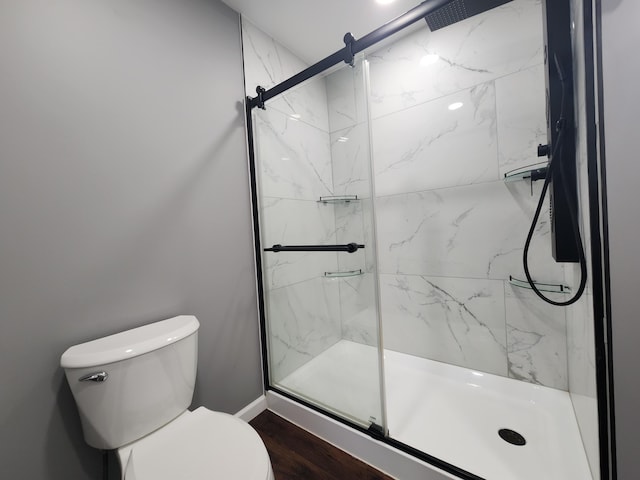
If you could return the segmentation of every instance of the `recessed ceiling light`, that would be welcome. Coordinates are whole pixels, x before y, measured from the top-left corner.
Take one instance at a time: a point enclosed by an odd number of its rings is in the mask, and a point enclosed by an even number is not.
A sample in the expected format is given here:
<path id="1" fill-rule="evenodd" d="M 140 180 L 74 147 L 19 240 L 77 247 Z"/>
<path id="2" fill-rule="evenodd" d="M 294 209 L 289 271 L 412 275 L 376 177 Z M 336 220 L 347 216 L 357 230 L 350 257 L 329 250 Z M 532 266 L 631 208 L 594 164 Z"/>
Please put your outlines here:
<path id="1" fill-rule="evenodd" d="M 457 102 L 450 104 L 448 107 L 449 110 L 453 111 L 461 108 L 464 104 L 461 102 Z"/>
<path id="2" fill-rule="evenodd" d="M 439 55 L 435 54 L 427 54 L 422 57 L 420 61 L 420 66 L 425 67 L 436 63 L 440 59 Z"/>
<path id="3" fill-rule="evenodd" d="M 392 3 L 392 2 L 396 0 L 376 0 L 377 3 L 380 4 L 384 5 Z"/>

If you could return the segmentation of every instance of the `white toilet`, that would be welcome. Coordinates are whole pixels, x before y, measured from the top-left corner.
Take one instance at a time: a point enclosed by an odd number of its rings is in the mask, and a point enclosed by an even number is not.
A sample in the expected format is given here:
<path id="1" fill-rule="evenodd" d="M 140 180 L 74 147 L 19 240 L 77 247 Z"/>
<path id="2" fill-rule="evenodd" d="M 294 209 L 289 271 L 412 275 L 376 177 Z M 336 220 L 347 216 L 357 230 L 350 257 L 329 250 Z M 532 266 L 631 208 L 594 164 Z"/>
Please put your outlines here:
<path id="1" fill-rule="evenodd" d="M 106 450 L 117 449 L 123 480 L 273 480 L 273 473 L 267 451 L 257 432 L 245 422 L 233 416 L 199 407 L 193 411 L 186 410 L 192 400 L 196 374 L 198 320 L 193 316 L 179 316 L 71 347 L 61 356 L 61 362 L 78 407 L 86 442 L 96 448 Z"/>

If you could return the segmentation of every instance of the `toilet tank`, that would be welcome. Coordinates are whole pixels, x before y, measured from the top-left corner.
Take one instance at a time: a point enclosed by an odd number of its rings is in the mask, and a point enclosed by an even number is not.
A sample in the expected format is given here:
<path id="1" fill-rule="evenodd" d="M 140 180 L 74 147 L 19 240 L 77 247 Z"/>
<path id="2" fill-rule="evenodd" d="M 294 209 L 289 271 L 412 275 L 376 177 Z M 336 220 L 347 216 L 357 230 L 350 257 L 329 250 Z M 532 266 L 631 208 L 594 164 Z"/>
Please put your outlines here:
<path id="1" fill-rule="evenodd" d="M 197 317 L 182 315 L 70 347 L 61 357 L 61 366 L 65 369 L 66 377 L 78 407 L 85 439 L 88 444 L 99 449 L 116 449 L 142 437 L 163 426 L 185 411 L 192 401 L 197 367 L 197 333 L 199 326 Z"/>

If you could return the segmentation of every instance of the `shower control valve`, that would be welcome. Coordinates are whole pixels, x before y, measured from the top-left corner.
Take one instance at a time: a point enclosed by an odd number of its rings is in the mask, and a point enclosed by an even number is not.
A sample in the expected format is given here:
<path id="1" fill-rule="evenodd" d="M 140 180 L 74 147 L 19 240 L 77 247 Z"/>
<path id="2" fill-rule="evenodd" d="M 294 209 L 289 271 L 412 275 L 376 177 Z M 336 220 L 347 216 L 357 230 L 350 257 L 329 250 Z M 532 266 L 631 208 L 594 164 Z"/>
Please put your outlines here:
<path id="1" fill-rule="evenodd" d="M 549 144 L 545 145 L 539 144 L 537 148 L 537 156 L 540 157 L 547 156 L 547 158 L 550 154 L 551 149 Z"/>

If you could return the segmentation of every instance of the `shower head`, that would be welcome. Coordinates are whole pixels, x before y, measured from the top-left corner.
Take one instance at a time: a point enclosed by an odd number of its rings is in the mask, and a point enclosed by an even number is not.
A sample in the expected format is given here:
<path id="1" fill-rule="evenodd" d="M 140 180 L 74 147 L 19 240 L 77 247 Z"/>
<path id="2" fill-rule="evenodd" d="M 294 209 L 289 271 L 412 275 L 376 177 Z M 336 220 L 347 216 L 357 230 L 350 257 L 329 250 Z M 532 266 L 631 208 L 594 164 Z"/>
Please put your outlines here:
<path id="1" fill-rule="evenodd" d="M 425 16 L 425 19 L 431 31 L 434 31 L 444 27 L 489 10 L 509 2 L 513 0 L 453 0 L 453 1 Z"/>

